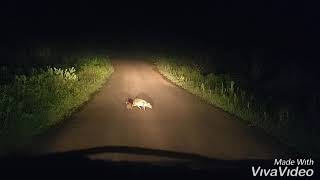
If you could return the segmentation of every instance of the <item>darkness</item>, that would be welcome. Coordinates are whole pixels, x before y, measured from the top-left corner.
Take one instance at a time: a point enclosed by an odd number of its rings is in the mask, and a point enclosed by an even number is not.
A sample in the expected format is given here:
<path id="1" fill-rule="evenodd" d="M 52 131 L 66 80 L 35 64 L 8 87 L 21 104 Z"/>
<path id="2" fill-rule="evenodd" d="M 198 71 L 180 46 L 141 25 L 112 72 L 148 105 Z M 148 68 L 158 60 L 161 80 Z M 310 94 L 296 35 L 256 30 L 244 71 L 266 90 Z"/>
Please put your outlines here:
<path id="1" fill-rule="evenodd" d="M 282 1 L 212 1 L 208 2 L 150 1 L 103 1 L 99 2 L 91 1 L 23 1 L 11 0 L 2 3 L 0 11 L 1 15 L 1 51 L 14 53 L 16 49 L 27 46 L 35 46 L 34 44 L 45 44 L 56 43 L 63 47 L 78 46 L 87 46 L 92 49 L 96 47 L 105 48 L 127 49 L 131 48 L 144 50 L 157 49 L 169 49 L 173 51 L 192 52 L 200 52 L 223 59 L 226 54 L 240 54 L 241 58 L 234 58 L 230 60 L 223 60 L 228 64 L 251 64 L 250 58 L 257 49 L 263 49 L 261 53 L 267 52 L 268 56 L 264 62 L 269 68 L 269 73 L 279 71 L 290 66 L 298 67 L 304 74 L 308 74 L 306 80 L 312 75 L 311 82 L 319 79 L 317 63 L 319 58 L 319 20 L 318 7 L 316 3 L 286 0 Z M 230 73 L 237 70 L 238 65 L 225 72 Z M 1 57 L 2 61 L 10 61 L 5 57 Z"/>
<path id="2" fill-rule="evenodd" d="M 157 49 L 166 48 L 185 51 L 198 51 L 212 54 L 213 50 L 224 53 L 232 51 L 242 54 L 243 58 L 235 58 L 232 62 L 250 63 L 245 60 L 254 49 L 262 48 L 272 56 L 266 61 L 270 66 L 286 66 L 291 63 L 303 69 L 304 73 L 309 73 L 316 78 L 318 67 L 314 65 L 319 59 L 319 21 L 318 7 L 316 3 L 286 0 L 279 1 L 213 1 L 202 3 L 197 1 L 191 2 L 141 1 L 104 1 L 100 2 L 90 1 L 68 1 L 63 2 L 53 1 L 23 1 L 11 0 L 2 3 L 0 11 L 1 15 L 1 48 L 4 52 L 31 44 L 41 43 L 76 44 L 86 44 L 90 46 L 110 47 L 123 49 L 135 47 L 145 50 L 149 48 Z M 7 59 L 3 56 L 2 60 Z"/>
<path id="3" fill-rule="evenodd" d="M 2 30 L 7 40 L 26 38 L 55 39 L 63 36 L 78 39 L 86 37 L 112 39 L 128 39 L 132 38 L 136 41 L 143 40 L 153 41 L 166 40 L 182 41 L 188 39 L 190 43 L 196 42 L 205 46 L 215 43 L 231 46 L 241 47 L 246 46 L 303 48 L 307 50 L 315 45 L 318 37 L 316 32 L 320 29 L 317 23 L 317 5 L 305 2 L 281 1 L 213 1 L 209 3 L 191 2 L 179 2 L 151 1 L 139 2 L 135 1 L 121 2 L 96 2 L 92 1 L 86 2 L 70 1 L 66 2 L 48 1 L 31 2 L 30 1 L 6 1 L 2 7 Z"/>
<path id="4" fill-rule="evenodd" d="M 145 50 L 167 48 L 174 50 L 180 49 L 204 52 L 212 54 L 213 50 L 218 51 L 237 51 L 243 56 L 242 60 L 236 59 L 231 61 L 247 63 L 247 56 L 251 56 L 252 49 L 265 49 L 272 56 L 267 61 L 269 65 L 285 66 L 293 64 L 304 69 L 305 73 L 311 73 L 315 78 L 318 67 L 310 64 L 317 63 L 319 58 L 319 20 L 318 7 L 316 3 L 289 1 L 291 0 L 279 1 L 212 1 L 203 3 L 196 1 L 192 2 L 144 1 L 104 1 L 100 2 L 90 1 L 68 1 L 63 2 L 53 1 L 21 1 L 14 0 L 3 2 L 0 9 L 1 17 L 1 45 L 4 52 L 31 44 L 41 43 L 76 44 L 85 44 L 89 46 L 110 47 L 122 49 L 131 48 L 139 48 Z"/>

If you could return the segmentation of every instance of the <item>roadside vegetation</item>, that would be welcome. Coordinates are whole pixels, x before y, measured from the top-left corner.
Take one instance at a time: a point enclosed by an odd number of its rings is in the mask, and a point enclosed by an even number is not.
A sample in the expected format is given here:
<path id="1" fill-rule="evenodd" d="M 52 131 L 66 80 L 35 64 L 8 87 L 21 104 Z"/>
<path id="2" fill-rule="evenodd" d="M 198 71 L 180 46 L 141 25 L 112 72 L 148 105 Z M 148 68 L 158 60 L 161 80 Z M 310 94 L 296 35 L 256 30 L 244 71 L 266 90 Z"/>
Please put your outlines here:
<path id="1" fill-rule="evenodd" d="M 52 126 L 58 123 L 70 115 L 80 106 L 85 102 L 89 100 L 90 96 L 101 87 L 112 73 L 113 68 L 108 57 L 96 55 L 91 56 L 66 56 L 57 63 L 45 67 L 35 68 L 31 66 L 24 69 L 14 68 L 7 66 L 2 66 L 0 70 L 1 72 L 0 97 L 0 145 L 9 144 L 11 142 L 18 143 L 19 139 L 27 139 L 32 136 L 45 131 Z"/>
<path id="2" fill-rule="evenodd" d="M 249 126 L 254 126 L 262 128 L 267 132 L 281 140 L 281 141 L 306 153 L 306 152 L 319 153 L 320 149 L 319 142 L 320 134 L 316 126 L 311 127 L 305 119 L 309 116 L 303 112 L 298 110 L 291 104 L 286 105 L 277 103 L 277 101 L 267 96 L 260 96 L 252 91 L 250 89 L 243 79 L 240 79 L 226 73 L 216 73 L 203 70 L 207 67 L 198 59 L 187 59 L 183 57 L 175 56 L 161 56 L 153 58 L 156 65 L 161 74 L 174 83 L 195 95 L 196 95 L 208 103 L 220 108 L 234 115 L 248 123 Z"/>

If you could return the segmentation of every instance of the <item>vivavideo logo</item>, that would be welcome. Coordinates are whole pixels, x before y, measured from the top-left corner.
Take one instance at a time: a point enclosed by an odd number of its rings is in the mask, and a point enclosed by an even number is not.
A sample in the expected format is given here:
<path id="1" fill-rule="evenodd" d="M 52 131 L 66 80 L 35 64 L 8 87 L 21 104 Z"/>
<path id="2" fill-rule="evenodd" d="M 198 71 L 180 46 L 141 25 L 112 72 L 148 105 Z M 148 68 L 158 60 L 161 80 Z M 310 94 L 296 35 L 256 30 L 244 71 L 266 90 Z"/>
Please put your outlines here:
<path id="1" fill-rule="evenodd" d="M 287 160 L 281 159 L 275 159 L 273 164 L 276 168 L 269 168 L 267 169 L 260 166 L 254 167 L 256 166 L 252 166 L 252 172 L 253 176 L 262 176 L 266 177 L 268 176 L 272 176 L 297 177 L 309 177 L 314 175 L 314 171 L 313 167 L 315 162 L 311 159 L 295 159 L 297 160 L 289 159 L 285 159 Z"/>

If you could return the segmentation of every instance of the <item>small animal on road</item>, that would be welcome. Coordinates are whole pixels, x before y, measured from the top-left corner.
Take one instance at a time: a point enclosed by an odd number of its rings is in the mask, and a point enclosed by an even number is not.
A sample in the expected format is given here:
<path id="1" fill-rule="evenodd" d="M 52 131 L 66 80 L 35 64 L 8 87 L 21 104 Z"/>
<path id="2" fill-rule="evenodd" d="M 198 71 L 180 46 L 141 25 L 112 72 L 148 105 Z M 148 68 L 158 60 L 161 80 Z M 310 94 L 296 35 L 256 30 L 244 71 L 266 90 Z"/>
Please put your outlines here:
<path id="1" fill-rule="evenodd" d="M 129 98 L 128 98 L 126 102 L 126 105 L 127 109 L 133 109 L 133 107 L 138 107 L 140 109 L 146 110 L 146 106 L 147 107 L 151 109 L 152 109 L 152 107 L 151 103 L 150 103 L 145 100 L 138 98 L 133 99 Z"/>

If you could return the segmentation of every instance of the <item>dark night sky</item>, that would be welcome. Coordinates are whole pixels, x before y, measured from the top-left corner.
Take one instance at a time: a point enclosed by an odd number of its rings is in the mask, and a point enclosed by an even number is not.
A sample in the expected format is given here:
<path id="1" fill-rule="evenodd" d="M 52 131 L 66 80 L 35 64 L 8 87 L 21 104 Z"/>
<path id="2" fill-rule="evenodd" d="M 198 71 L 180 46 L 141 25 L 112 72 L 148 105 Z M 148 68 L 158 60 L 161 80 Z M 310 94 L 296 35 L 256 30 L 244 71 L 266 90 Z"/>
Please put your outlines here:
<path id="1" fill-rule="evenodd" d="M 92 1 L 67 1 L 63 2 L 53 1 L 23 1 L 11 0 L 3 3 L 1 12 L 2 22 L 2 29 L 4 37 L 33 36 L 53 37 L 63 35 L 76 35 L 80 36 L 87 34 L 110 36 L 144 36 L 148 38 L 164 37 L 183 38 L 192 38 L 204 41 L 210 41 L 219 38 L 226 42 L 231 41 L 234 45 L 240 42 L 257 43 L 263 46 L 289 45 L 300 46 L 303 44 L 315 44 L 318 35 L 319 26 L 317 23 L 318 17 L 316 4 L 304 2 L 297 2 L 289 0 L 283 1 L 214 1 L 203 3 L 197 1 L 193 2 L 139 1 L 102 1 L 98 2 Z"/>

